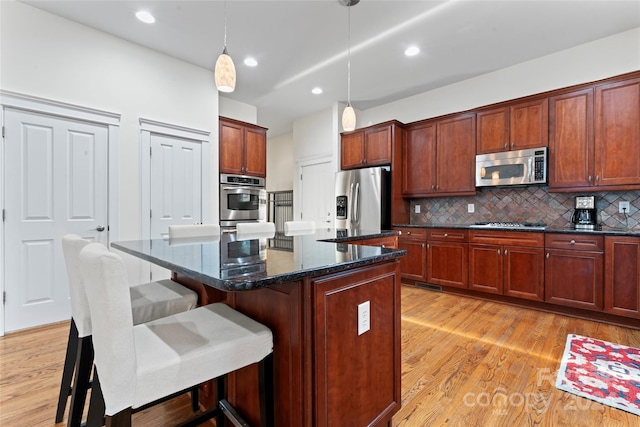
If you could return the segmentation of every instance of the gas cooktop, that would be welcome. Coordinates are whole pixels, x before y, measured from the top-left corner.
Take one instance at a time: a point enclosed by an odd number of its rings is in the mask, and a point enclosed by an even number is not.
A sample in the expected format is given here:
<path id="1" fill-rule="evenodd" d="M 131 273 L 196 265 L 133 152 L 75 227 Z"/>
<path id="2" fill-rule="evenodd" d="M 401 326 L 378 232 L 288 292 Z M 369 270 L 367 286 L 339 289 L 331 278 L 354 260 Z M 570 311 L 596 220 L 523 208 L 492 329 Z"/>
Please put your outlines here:
<path id="1" fill-rule="evenodd" d="M 477 222 L 471 227 L 478 228 L 498 228 L 521 229 L 544 229 L 546 226 L 546 224 L 541 222 L 482 222 Z"/>

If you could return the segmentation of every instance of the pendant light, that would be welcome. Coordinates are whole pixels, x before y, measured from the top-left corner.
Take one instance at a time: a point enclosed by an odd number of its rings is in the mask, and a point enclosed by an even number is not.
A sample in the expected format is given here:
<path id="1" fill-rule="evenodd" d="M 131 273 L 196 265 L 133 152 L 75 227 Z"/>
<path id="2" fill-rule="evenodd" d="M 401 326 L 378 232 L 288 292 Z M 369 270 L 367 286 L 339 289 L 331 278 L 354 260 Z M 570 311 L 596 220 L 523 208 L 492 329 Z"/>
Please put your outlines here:
<path id="1" fill-rule="evenodd" d="M 223 50 L 216 62 L 214 75 L 215 77 L 215 84 L 219 92 L 233 92 L 236 84 L 236 73 L 233 61 L 227 51 L 227 18 L 226 7 L 227 3 L 225 0 L 224 7 L 224 45 Z"/>
<path id="2" fill-rule="evenodd" d="M 348 76 L 348 80 L 347 107 L 344 109 L 342 117 L 342 126 L 344 131 L 351 131 L 355 129 L 356 125 L 356 117 L 355 112 L 353 108 L 350 103 L 351 82 L 350 81 L 351 74 L 350 51 L 350 8 L 359 2 L 359 0 L 339 0 L 341 4 L 348 7 L 348 62 L 347 66 Z"/>

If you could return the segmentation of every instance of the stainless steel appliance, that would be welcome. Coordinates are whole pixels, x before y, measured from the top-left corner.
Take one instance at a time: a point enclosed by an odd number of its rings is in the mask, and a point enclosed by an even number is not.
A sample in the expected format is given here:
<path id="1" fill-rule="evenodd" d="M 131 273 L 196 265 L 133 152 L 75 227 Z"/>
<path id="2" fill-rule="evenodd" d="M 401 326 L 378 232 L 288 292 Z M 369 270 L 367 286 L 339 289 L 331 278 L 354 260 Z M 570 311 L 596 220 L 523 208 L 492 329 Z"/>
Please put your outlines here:
<path id="1" fill-rule="evenodd" d="M 491 186 L 503 186 L 533 184 L 544 184 L 547 180 L 547 147 L 540 147 L 542 148 L 509 151 L 505 152 L 477 155 L 476 158 L 476 187 Z"/>
<path id="2" fill-rule="evenodd" d="M 336 229 L 375 230 L 390 229 L 390 174 L 388 170 L 382 167 L 368 168 L 336 172 L 335 183 L 336 207 L 336 218 L 335 225 Z"/>
<path id="3" fill-rule="evenodd" d="M 572 222 L 576 229 L 595 229 L 597 224 L 596 197 L 594 196 L 575 196 L 575 209 L 572 218 Z"/>
<path id="4" fill-rule="evenodd" d="M 264 178 L 240 175 L 220 174 L 220 226 L 224 228 L 234 228 L 238 222 L 257 222 L 266 220 L 267 197 Z"/>
<path id="5" fill-rule="evenodd" d="M 482 228 L 515 229 L 527 229 L 544 230 L 546 226 L 546 223 L 540 222 L 477 222 L 470 227 L 474 228 Z"/>

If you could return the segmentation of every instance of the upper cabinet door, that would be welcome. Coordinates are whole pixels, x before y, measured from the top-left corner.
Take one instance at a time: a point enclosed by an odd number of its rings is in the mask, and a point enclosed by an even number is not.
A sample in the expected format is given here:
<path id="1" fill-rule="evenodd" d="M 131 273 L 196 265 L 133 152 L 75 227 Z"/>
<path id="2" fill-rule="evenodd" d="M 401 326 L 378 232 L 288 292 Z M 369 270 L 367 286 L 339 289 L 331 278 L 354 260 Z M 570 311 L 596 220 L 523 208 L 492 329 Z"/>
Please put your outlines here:
<path id="1" fill-rule="evenodd" d="M 390 124 L 379 128 L 367 129 L 365 133 L 364 152 L 365 150 L 365 166 L 371 166 L 386 165 L 391 163 L 391 142 L 392 140 L 391 135 L 392 133 Z"/>
<path id="2" fill-rule="evenodd" d="M 548 98 L 516 104 L 510 107 L 510 150 L 518 150 L 532 148 L 544 147 L 548 146 Z"/>
<path id="3" fill-rule="evenodd" d="M 255 129 L 247 128 L 245 131 L 245 142 L 246 148 L 245 157 L 246 159 L 245 174 L 257 176 L 266 177 L 266 130 L 262 129 Z"/>
<path id="4" fill-rule="evenodd" d="M 510 107 L 503 107 L 477 113 L 477 126 L 476 149 L 476 154 L 485 154 L 505 151 L 509 150 L 510 143 L 509 130 L 509 117 Z"/>
<path id="5" fill-rule="evenodd" d="M 474 179 L 475 169 L 475 157 L 474 152 L 476 132 L 476 119 L 475 114 L 463 114 L 450 119 L 442 120 L 437 122 L 437 176 L 436 191 L 442 195 L 451 194 L 475 194 L 475 183 Z"/>
<path id="6" fill-rule="evenodd" d="M 596 149 L 595 158 L 596 186 L 640 186 L 640 77 L 624 81 L 597 86 L 595 90 L 595 143 Z"/>
<path id="7" fill-rule="evenodd" d="M 219 123 L 219 167 L 221 173 L 240 174 L 244 174 L 244 160 L 243 127 L 237 124 L 225 122 L 221 120 Z"/>
<path id="8" fill-rule="evenodd" d="M 364 165 L 364 132 L 360 131 L 342 135 L 341 140 L 341 169 L 351 169 L 361 167 Z"/>
<path id="9" fill-rule="evenodd" d="M 435 191 L 436 151 L 436 122 L 431 122 L 413 127 L 409 127 L 406 131 L 403 143 L 402 169 L 403 173 L 402 191 L 404 196 L 415 196 L 422 195 Z"/>
<path id="10" fill-rule="evenodd" d="M 550 119 L 549 140 L 549 168 L 548 173 L 550 190 L 569 189 L 578 189 L 591 186 L 594 180 L 593 166 L 594 162 L 593 127 L 593 88 L 586 89 L 551 97 L 549 101 L 549 115 Z"/>

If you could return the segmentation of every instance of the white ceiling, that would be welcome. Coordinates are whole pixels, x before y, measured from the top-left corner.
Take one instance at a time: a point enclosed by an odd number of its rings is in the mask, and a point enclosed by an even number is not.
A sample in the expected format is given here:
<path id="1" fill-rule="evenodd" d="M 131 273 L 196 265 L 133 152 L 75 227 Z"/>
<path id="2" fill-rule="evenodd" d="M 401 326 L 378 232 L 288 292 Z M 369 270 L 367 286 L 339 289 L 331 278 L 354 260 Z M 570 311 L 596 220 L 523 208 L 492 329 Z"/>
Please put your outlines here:
<path id="1" fill-rule="evenodd" d="M 508 0 L 496 1 L 474 0 L 445 1 L 361 0 L 351 11 L 351 103 L 357 109 L 363 110 L 522 62 L 640 26 L 640 1 L 585 0 Z M 256 106 L 260 125 L 270 128 L 269 135 L 274 136 L 290 131 L 293 120 L 328 108 L 337 101 L 346 103 L 347 87 L 348 9 L 336 0 L 228 0 L 227 5 L 227 46 L 236 66 L 238 79 L 235 92 L 223 96 Z M 179 1 L 21 0 L 28 4 L 202 67 L 212 70 L 223 44 L 224 1 Z M 133 15 L 140 9 L 149 10 L 156 18 L 156 24 L 142 24 Z M 405 57 L 403 52 L 410 45 L 418 45 L 422 51 L 415 57 Z M 254 56 L 260 64 L 254 68 L 244 66 L 243 61 L 246 56 Z M 310 93 L 316 85 L 325 91 L 319 96 Z"/>

